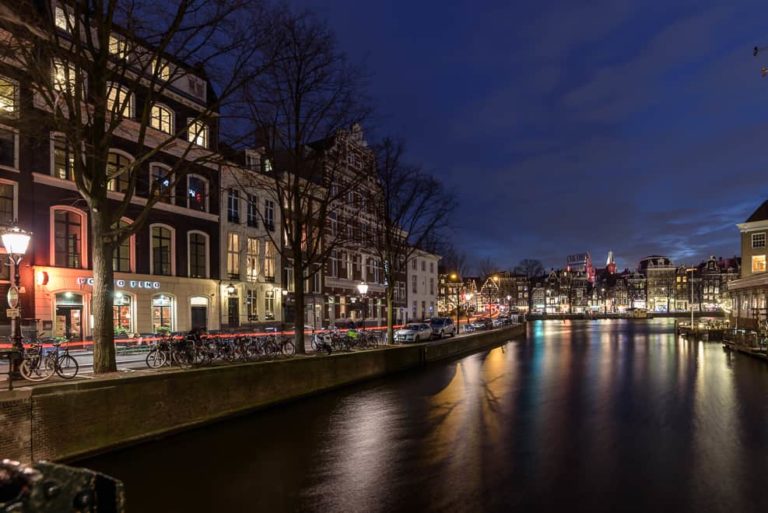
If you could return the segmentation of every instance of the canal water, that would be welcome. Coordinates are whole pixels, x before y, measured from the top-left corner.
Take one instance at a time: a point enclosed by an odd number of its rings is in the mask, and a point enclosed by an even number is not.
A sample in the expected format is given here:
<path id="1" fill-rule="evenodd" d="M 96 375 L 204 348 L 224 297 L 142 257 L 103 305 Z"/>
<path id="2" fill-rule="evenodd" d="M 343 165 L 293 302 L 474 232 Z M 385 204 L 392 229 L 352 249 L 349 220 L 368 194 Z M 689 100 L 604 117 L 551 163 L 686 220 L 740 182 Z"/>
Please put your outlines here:
<path id="1" fill-rule="evenodd" d="M 538 321 L 529 326 L 528 339 L 419 370 L 337 391 L 80 462 L 125 481 L 129 512 L 482 512 L 511 511 L 768 512 L 768 364 L 724 351 L 718 343 L 689 342 L 675 337 L 671 320 Z"/>

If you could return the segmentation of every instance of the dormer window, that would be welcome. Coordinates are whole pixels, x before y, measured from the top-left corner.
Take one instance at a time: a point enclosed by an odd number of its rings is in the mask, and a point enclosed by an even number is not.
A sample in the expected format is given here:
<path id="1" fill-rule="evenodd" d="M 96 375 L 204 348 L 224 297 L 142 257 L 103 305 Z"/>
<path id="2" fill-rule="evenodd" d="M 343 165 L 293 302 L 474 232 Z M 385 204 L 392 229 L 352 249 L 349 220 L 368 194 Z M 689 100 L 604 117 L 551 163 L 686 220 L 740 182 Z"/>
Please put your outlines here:
<path id="1" fill-rule="evenodd" d="M 208 147 L 208 126 L 200 120 L 196 120 L 189 124 L 188 131 L 188 141 L 198 146 L 206 148 Z"/>
<path id="2" fill-rule="evenodd" d="M 162 105 L 156 104 L 151 107 L 150 125 L 154 128 L 168 134 L 172 134 L 174 131 L 174 120 L 173 111 Z"/>
<path id="3" fill-rule="evenodd" d="M 170 80 L 171 76 L 171 72 L 168 63 L 160 59 L 153 59 L 152 64 L 152 73 L 156 75 L 160 80 L 166 81 Z"/>
<path id="4" fill-rule="evenodd" d="M 245 160 L 246 168 L 250 170 L 258 170 L 259 159 L 258 155 L 254 152 L 250 151 L 246 151 L 245 156 Z"/>

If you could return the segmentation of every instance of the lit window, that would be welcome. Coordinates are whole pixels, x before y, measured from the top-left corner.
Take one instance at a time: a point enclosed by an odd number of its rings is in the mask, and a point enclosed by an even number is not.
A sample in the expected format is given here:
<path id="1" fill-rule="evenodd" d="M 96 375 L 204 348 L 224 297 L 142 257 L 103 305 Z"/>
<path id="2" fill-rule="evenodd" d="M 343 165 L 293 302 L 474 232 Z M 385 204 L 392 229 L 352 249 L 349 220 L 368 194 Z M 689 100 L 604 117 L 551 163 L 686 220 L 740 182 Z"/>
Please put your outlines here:
<path id="1" fill-rule="evenodd" d="M 174 130 L 173 115 L 173 111 L 163 106 L 157 104 L 152 106 L 151 110 L 150 123 L 151 127 L 166 133 L 172 134 Z"/>
<path id="2" fill-rule="evenodd" d="M 61 136 L 54 136 L 53 141 L 53 154 L 54 152 L 52 175 L 58 178 L 65 180 L 74 181 L 74 175 L 75 159 L 73 150 L 68 144 L 65 138 Z"/>
<path id="3" fill-rule="evenodd" d="M 134 331 L 132 322 L 133 316 L 131 311 L 132 305 L 132 299 L 130 295 L 120 292 L 115 292 L 113 306 L 113 320 L 115 335 L 118 336 L 125 336 Z"/>
<path id="4" fill-rule="evenodd" d="M 265 228 L 270 231 L 274 231 L 274 217 L 275 205 L 273 201 L 269 200 L 265 200 L 264 219 Z"/>
<path id="5" fill-rule="evenodd" d="M 53 62 L 52 76 L 54 89 L 58 92 L 70 94 L 75 94 L 75 90 L 77 82 L 77 74 L 75 68 L 71 63 L 63 61 L 59 59 L 55 59 Z"/>
<path id="6" fill-rule="evenodd" d="M 272 171 L 273 167 L 270 159 L 264 159 L 264 171 L 268 173 Z"/>
<path id="7" fill-rule="evenodd" d="M 248 317 L 248 321 L 258 321 L 257 295 L 256 291 L 249 289 L 246 293 L 246 308 Z"/>
<path id="8" fill-rule="evenodd" d="M 82 248 L 83 220 L 81 215 L 67 210 L 56 210 L 54 213 L 54 261 L 55 265 L 60 267 L 77 268 L 81 267 L 82 257 Z"/>
<path id="9" fill-rule="evenodd" d="M 207 278 L 207 238 L 203 233 L 191 232 L 189 235 L 189 276 L 195 278 Z"/>
<path id="10" fill-rule="evenodd" d="M 17 113 L 18 105 L 18 84 L 15 82 L 0 76 L 0 115 L 14 115 Z"/>
<path id="11" fill-rule="evenodd" d="M 69 33 L 71 33 L 75 25 L 75 20 L 73 14 L 65 11 L 63 7 L 58 6 L 55 8 L 54 19 L 55 25 L 56 27 Z"/>
<path id="12" fill-rule="evenodd" d="M 110 152 L 108 156 L 107 169 L 108 176 L 111 177 L 108 183 L 108 190 L 120 192 L 124 192 L 128 189 L 129 168 L 131 160 L 127 157 L 121 154 L 114 152 Z"/>
<path id="13" fill-rule="evenodd" d="M 171 331 L 173 328 L 173 298 L 165 295 L 159 295 L 152 298 L 152 327 L 154 332 Z"/>
<path id="14" fill-rule="evenodd" d="M 113 115 L 130 118 L 133 114 L 133 96 L 127 89 L 116 84 L 110 84 L 107 93 L 107 110 Z"/>
<path id="15" fill-rule="evenodd" d="M 109 53 L 116 56 L 124 61 L 127 57 L 127 42 L 113 35 L 110 35 L 109 40 Z"/>
<path id="16" fill-rule="evenodd" d="M 274 290 L 269 290 L 265 292 L 265 320 L 273 320 L 274 318 L 275 299 L 274 298 L 275 294 Z"/>
<path id="17" fill-rule="evenodd" d="M 264 280 L 270 282 L 274 282 L 275 274 L 275 257 L 276 249 L 274 245 L 270 240 L 265 240 L 264 263 Z"/>
<path id="18" fill-rule="evenodd" d="M 113 254 L 113 270 L 116 272 L 132 272 L 130 252 L 131 238 L 130 236 L 118 245 Z M 122 219 L 119 223 L 120 228 L 125 227 L 130 223 Z"/>
<path id="19" fill-rule="evenodd" d="M 152 73 L 157 75 L 160 80 L 167 81 L 170 79 L 171 75 L 170 67 L 165 61 L 154 59 L 152 62 Z"/>
<path id="20" fill-rule="evenodd" d="M 208 185 L 207 180 L 196 175 L 189 175 L 188 181 L 187 207 L 194 210 L 203 211 L 207 211 L 207 189 Z"/>
<path id="21" fill-rule="evenodd" d="M 230 232 L 228 233 L 227 252 L 227 271 L 230 278 L 235 279 L 239 279 L 240 275 L 239 261 L 240 251 L 239 234 Z"/>
<path id="22" fill-rule="evenodd" d="M 239 215 L 240 207 L 239 191 L 233 189 L 229 189 L 228 192 L 227 208 L 228 216 L 228 221 L 232 223 L 239 223 L 240 219 Z"/>
<path id="23" fill-rule="evenodd" d="M 170 276 L 172 273 L 172 230 L 161 226 L 151 226 L 152 250 L 152 274 Z"/>
<path id="24" fill-rule="evenodd" d="M 208 148 L 208 126 L 200 120 L 192 122 L 189 126 L 188 131 L 188 141 L 199 146 Z"/>
<path id="25" fill-rule="evenodd" d="M 255 238 L 249 237 L 247 241 L 247 280 L 253 282 L 257 281 L 259 270 L 259 240 Z"/>
<path id="26" fill-rule="evenodd" d="M 752 248 L 762 248 L 766 247 L 766 232 L 760 232 L 751 234 L 751 240 Z"/>
<path id="27" fill-rule="evenodd" d="M 752 258 L 752 273 L 766 272 L 766 255 L 753 255 Z"/>
<path id="28" fill-rule="evenodd" d="M 0 183 L 0 224 L 11 225 L 16 217 L 14 205 L 15 201 L 15 184 L 9 183 Z"/>

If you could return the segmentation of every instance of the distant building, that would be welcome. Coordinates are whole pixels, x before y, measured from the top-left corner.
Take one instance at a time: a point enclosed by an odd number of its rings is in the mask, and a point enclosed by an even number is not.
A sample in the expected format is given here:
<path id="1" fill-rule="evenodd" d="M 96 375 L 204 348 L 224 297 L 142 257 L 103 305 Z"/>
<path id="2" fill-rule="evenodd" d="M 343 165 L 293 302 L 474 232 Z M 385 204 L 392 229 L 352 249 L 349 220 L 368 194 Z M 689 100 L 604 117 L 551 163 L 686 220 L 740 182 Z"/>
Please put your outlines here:
<path id="1" fill-rule="evenodd" d="M 646 306 L 649 310 L 657 312 L 668 312 L 672 310 L 674 306 L 674 290 L 677 274 L 677 269 L 668 257 L 657 255 L 652 255 L 641 260 L 639 270 L 646 278 Z"/>
<path id="2" fill-rule="evenodd" d="M 741 259 L 740 278 L 729 282 L 728 289 L 732 303 L 731 319 L 732 325 L 738 328 L 754 329 L 763 328 L 766 321 L 766 296 L 768 292 L 768 273 L 766 273 L 766 258 L 768 254 L 768 245 L 766 241 L 768 234 L 768 200 L 758 207 L 745 222 L 737 225 L 741 235 Z"/>
<path id="3" fill-rule="evenodd" d="M 417 249 L 412 256 L 407 267 L 407 303 L 409 307 L 408 316 L 409 320 L 417 319 L 421 320 L 430 318 L 438 315 L 438 264 L 441 257 Z"/>

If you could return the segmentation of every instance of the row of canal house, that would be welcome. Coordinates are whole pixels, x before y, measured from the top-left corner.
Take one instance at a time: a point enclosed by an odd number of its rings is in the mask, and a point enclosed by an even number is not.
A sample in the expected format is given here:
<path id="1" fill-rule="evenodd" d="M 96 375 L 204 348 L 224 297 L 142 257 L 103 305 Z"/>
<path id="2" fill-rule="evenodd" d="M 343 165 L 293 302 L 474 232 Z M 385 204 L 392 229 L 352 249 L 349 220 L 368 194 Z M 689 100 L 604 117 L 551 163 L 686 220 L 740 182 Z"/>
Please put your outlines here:
<path id="1" fill-rule="evenodd" d="M 325 270 L 303 285 L 309 296 L 304 313 L 290 312 L 294 283 L 273 241 L 280 241 L 281 219 L 265 174 L 271 173 L 271 162 L 255 149 L 231 156 L 229 165 L 188 162 L 191 168 L 185 179 L 154 206 L 148 222 L 118 249 L 114 259 L 115 280 L 114 321 L 117 335 L 190 330 L 193 326 L 214 329 L 270 325 L 287 320 L 319 326 L 364 316 L 372 323 L 381 323 L 387 317 L 383 303 L 384 282 L 380 263 L 361 245 L 337 252 Z M 0 224 L 14 224 L 34 233 L 20 270 L 22 329 L 53 336 L 90 337 L 92 330 L 92 267 L 89 212 L 73 181 L 73 155 L 61 136 L 54 132 L 44 133 L 22 122 L 33 113 L 40 116 L 40 107 L 25 83 L 25 71 L 0 61 Z M 152 105 L 152 129 L 167 134 L 179 133 L 181 145 L 191 144 L 209 152 L 219 152 L 218 124 L 197 122 L 194 130 L 177 131 L 213 101 L 211 87 L 204 74 L 176 61 L 173 65 L 185 79 L 167 83 L 158 102 Z M 147 165 L 123 222 L 130 223 L 154 187 L 162 189 L 178 155 L 169 150 L 160 152 Z M 132 160 L 131 148 L 135 141 L 131 121 L 142 108 L 139 97 L 130 99 L 130 108 L 124 112 L 122 139 L 116 137 L 108 159 L 115 170 Z M 343 136 L 343 143 L 356 147 L 349 164 L 354 169 L 370 152 L 358 126 Z M 396 321 L 407 319 L 405 273 L 396 287 Z M 8 266 L 1 266 L 0 271 L 0 293 L 4 296 L 10 285 Z M 110 185 L 109 197 L 117 203 L 123 196 L 119 179 Z M 236 187 L 246 174 L 255 185 L 246 192 Z M 368 296 L 361 299 L 356 287 L 362 280 L 370 284 Z M 51 10 L 58 22 L 63 7 L 54 0 Z M 4 309 L 0 309 L 0 325 L 7 329 L 9 322 Z M 338 229 L 349 229 L 343 219 Z M 66 23 L 56 29 L 68 31 Z"/>

